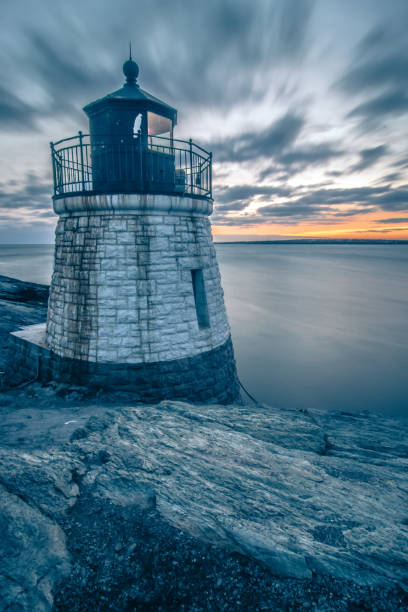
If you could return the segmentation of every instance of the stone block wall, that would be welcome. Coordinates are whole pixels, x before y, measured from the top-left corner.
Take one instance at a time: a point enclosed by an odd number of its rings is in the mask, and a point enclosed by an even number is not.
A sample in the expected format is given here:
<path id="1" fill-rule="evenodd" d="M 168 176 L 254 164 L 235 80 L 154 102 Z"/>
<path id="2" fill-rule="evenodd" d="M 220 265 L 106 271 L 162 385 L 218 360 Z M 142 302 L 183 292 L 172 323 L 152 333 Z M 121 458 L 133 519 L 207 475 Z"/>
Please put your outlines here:
<path id="1" fill-rule="evenodd" d="M 133 201 L 120 199 L 120 209 L 112 209 L 112 203 L 103 198 L 85 201 L 72 198 L 64 205 L 57 200 L 60 217 L 56 231 L 55 262 L 49 302 L 47 329 L 47 343 L 50 349 L 60 356 L 94 362 L 131 364 L 160 362 L 191 357 L 224 345 L 230 337 L 230 333 L 208 215 L 211 210 L 205 201 L 165 196 L 151 196 L 147 204 L 143 197 L 132 194 Z M 202 269 L 209 317 L 209 327 L 200 327 L 198 323 L 191 272 L 195 269 Z"/>
<path id="2" fill-rule="evenodd" d="M 10 334 L 8 366 L 5 373 L 5 386 L 13 386 L 29 380 L 38 380 L 44 384 L 51 381 L 74 385 L 86 386 L 91 391 L 124 391 L 131 392 L 133 401 L 143 403 L 155 403 L 165 399 L 174 399 L 199 403 L 217 403 L 228 404 L 239 400 L 239 385 L 236 372 L 232 343 L 230 338 L 222 345 L 212 350 L 178 360 L 143 364 L 117 363 L 99 363 L 62 357 L 47 348 L 45 341 L 45 323 L 26 327 Z"/>

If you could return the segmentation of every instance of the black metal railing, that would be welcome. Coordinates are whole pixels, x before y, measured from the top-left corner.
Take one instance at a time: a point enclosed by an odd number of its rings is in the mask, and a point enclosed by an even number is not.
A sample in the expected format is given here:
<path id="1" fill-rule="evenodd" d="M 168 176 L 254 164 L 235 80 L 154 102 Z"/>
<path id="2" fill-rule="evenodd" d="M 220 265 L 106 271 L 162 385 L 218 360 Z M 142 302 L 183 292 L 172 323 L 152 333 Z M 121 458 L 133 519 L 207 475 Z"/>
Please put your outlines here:
<path id="1" fill-rule="evenodd" d="M 117 137 L 113 143 L 110 138 L 101 136 L 92 138 L 79 132 L 77 136 L 51 143 L 51 151 L 54 185 L 54 198 L 77 194 L 128 193 L 157 193 L 186 195 L 212 198 L 212 154 L 192 142 L 153 136 L 143 137 L 140 133 L 125 138 Z"/>

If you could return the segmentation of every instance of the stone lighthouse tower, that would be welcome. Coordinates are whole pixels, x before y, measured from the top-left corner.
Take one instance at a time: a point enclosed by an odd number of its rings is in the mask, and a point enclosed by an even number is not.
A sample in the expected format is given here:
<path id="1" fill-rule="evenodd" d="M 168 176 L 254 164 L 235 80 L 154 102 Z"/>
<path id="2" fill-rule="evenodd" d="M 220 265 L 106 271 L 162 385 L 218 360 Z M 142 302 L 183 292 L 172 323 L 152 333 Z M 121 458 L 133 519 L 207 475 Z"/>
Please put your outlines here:
<path id="1" fill-rule="evenodd" d="M 59 218 L 56 234 L 54 271 L 51 285 L 46 329 L 36 326 L 35 338 L 27 330 L 15 333 L 16 342 L 28 342 L 31 348 L 24 351 L 40 353 L 39 378 L 68 381 L 97 388 L 128 389 L 141 401 L 148 402 L 174 398 L 195 401 L 232 402 L 239 394 L 233 350 L 209 219 L 212 209 L 212 155 L 191 141 L 175 140 L 174 134 L 178 111 L 141 89 L 137 81 L 139 68 L 131 58 L 123 66 L 126 81 L 122 88 L 85 106 L 84 110 L 89 118 L 89 136 L 83 134 L 51 144 L 54 185 L 53 209 Z"/>

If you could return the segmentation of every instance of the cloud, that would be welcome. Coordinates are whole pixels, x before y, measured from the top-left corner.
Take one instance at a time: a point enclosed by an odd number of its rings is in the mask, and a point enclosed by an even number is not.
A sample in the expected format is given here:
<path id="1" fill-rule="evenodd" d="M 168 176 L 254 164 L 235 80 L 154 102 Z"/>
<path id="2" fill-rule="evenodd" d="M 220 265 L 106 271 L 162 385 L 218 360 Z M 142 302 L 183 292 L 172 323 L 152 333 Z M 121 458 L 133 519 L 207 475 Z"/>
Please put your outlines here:
<path id="1" fill-rule="evenodd" d="M 401 188 L 387 191 L 385 194 L 379 195 L 374 198 L 374 202 L 377 206 L 383 210 L 390 211 L 401 211 L 408 210 L 408 190 L 407 186 Z"/>
<path id="2" fill-rule="evenodd" d="M 383 234 L 389 232 L 407 231 L 406 230 L 406 229 L 402 227 L 401 228 L 395 227 L 391 228 L 371 229 L 361 230 L 354 230 L 357 232 L 365 232 L 369 231 L 371 233 L 376 233 Z"/>
<path id="3" fill-rule="evenodd" d="M 220 212 L 228 212 L 241 211 L 245 209 L 248 205 L 248 201 L 237 201 L 235 202 L 231 202 L 227 204 L 217 204 L 216 211 L 219 215 Z"/>
<path id="4" fill-rule="evenodd" d="M 221 226 L 242 227 L 250 227 L 256 225 L 262 224 L 264 222 L 264 218 L 256 214 L 252 214 L 242 215 L 234 217 L 227 216 L 222 214 L 217 214 L 217 213 L 213 215 L 212 220 L 213 225 Z"/>
<path id="5" fill-rule="evenodd" d="M 343 210 L 338 210 L 329 206 L 305 204 L 301 200 L 283 204 L 273 204 L 259 207 L 256 212 L 248 213 L 241 215 L 231 216 L 224 214 L 223 209 L 220 214 L 217 206 L 213 221 L 215 225 L 247 226 L 256 225 L 261 225 L 267 223 L 282 223 L 286 225 L 297 225 L 306 221 L 318 224 L 335 224 L 348 217 L 375 211 L 376 207 L 369 207 L 361 209 Z"/>
<path id="6" fill-rule="evenodd" d="M 26 103 L 19 97 L 4 87 L 0 85 L 0 125 L 3 130 L 21 131 L 36 128 L 36 120 L 39 114 L 35 108 Z"/>
<path id="7" fill-rule="evenodd" d="M 119 0 L 115 6 L 108 2 L 99 2 L 97 11 L 91 5 L 72 3 L 65 5 L 46 0 L 37 12 L 28 10 L 26 20 L 17 7 L 10 8 L 9 20 L 21 21 L 18 78 L 10 71 L 7 75 L 9 90 L 1 91 L 0 122 L 9 124 L 12 119 L 16 125 L 23 122 L 26 129 L 35 129 L 35 117 L 63 116 L 70 118 L 82 118 L 81 108 L 90 101 L 120 87 L 124 80 L 120 67 L 127 55 L 127 41 L 132 38 L 135 58 L 140 65 L 140 84 L 177 107 L 182 104 L 184 110 L 215 106 L 219 109 L 231 108 L 238 100 L 258 100 L 269 91 L 272 75 L 280 64 L 289 64 L 306 55 L 310 20 L 313 12 L 314 0 L 291 0 L 259 1 L 256 9 L 245 0 L 206 0 L 197 11 L 195 4 L 179 0 L 164 2 L 160 0 Z M 41 103 L 36 107 L 31 105 L 29 91 L 33 87 L 40 92 Z M 0 57 L 11 58 L 5 42 L 0 48 Z M 27 98 L 11 93 L 16 83 Z"/>
<path id="8" fill-rule="evenodd" d="M 332 222 L 354 216 L 367 214 L 380 210 L 391 211 L 408 209 L 408 189 L 403 187 L 399 189 L 392 189 L 388 186 L 351 188 L 320 188 L 298 187 L 294 188 L 262 185 L 257 186 L 247 185 L 238 186 L 221 190 L 223 204 L 219 207 L 215 206 L 216 221 L 217 225 L 220 219 L 238 225 L 244 217 L 235 214 L 245 209 L 254 200 L 259 206 L 255 212 L 247 212 L 248 217 L 245 222 L 257 223 L 270 222 L 272 218 L 279 219 L 285 223 L 294 221 L 299 222 L 312 219 L 318 222 L 328 221 Z M 285 198 L 285 202 L 273 203 L 274 198 Z"/>
<path id="9" fill-rule="evenodd" d="M 276 151 L 273 164 L 259 173 L 259 180 L 262 181 L 268 177 L 284 172 L 289 176 L 302 171 L 309 167 L 324 165 L 328 163 L 331 159 L 344 155 L 344 151 L 336 146 L 332 143 L 319 143 L 293 147 L 289 150 L 283 151 Z"/>
<path id="10" fill-rule="evenodd" d="M 230 203 L 238 201 L 241 202 L 245 201 L 248 204 L 255 196 L 270 196 L 272 195 L 280 197 L 284 197 L 291 194 L 291 190 L 282 186 L 266 185 L 254 185 L 239 185 L 231 187 L 218 187 L 216 191 L 216 200 L 222 203 Z"/>
<path id="11" fill-rule="evenodd" d="M 346 93 L 353 94 L 359 93 L 364 90 L 377 90 L 380 88 L 393 88 L 408 84 L 408 57 L 402 49 L 400 53 L 394 53 L 383 58 L 381 46 L 373 47 L 371 55 L 362 61 L 355 67 L 348 71 L 346 75 L 337 83 Z"/>
<path id="12" fill-rule="evenodd" d="M 54 45 L 35 30 L 27 32 L 31 55 L 31 65 L 36 75 L 36 79 L 43 83 L 56 105 L 64 109 L 71 100 L 77 98 L 78 94 L 84 93 L 100 86 L 107 76 L 99 64 L 92 61 L 85 63 L 80 48 L 73 48 L 68 55 L 63 47 Z"/>
<path id="13" fill-rule="evenodd" d="M 276 205 L 264 206 L 258 209 L 257 213 L 267 219 L 271 217 L 291 219 L 297 219 L 299 222 L 313 218 L 317 221 L 327 220 L 335 223 L 334 219 L 339 218 L 345 218 L 363 213 L 372 212 L 376 210 L 375 206 L 362 209 L 342 210 L 338 210 L 328 205 L 315 205 L 303 203 L 301 198 L 291 203 L 283 205 Z"/>
<path id="14" fill-rule="evenodd" d="M 392 218 L 378 219 L 377 218 L 376 223 L 389 224 L 408 223 L 408 217 L 404 217 L 394 218 L 396 217 Z"/>
<path id="15" fill-rule="evenodd" d="M 270 205 L 261 207 L 257 212 L 265 218 L 275 217 L 278 218 L 295 218 L 301 220 L 321 215 L 323 213 L 328 212 L 329 208 L 316 205 L 305 204 L 298 202 L 282 205 Z"/>
<path id="16" fill-rule="evenodd" d="M 194 3 L 177 0 L 167 3 L 158 0 L 139 4 L 134 26 L 138 31 L 134 34 L 141 40 L 146 39 L 145 50 L 140 60 L 150 73 L 149 84 L 175 102 L 181 99 L 198 107 L 213 105 L 219 108 L 230 108 L 238 102 L 254 99 L 259 100 L 270 88 L 271 76 L 280 64 L 290 64 L 306 54 L 310 21 L 315 4 L 314 0 L 304 0 L 300 3 L 295 0 L 258 1 L 255 7 L 245 0 L 208 0 L 200 5 L 199 13 Z M 151 23 L 152 27 L 146 36 L 145 23 Z"/>
<path id="17" fill-rule="evenodd" d="M 52 208 L 51 198 L 52 194 L 52 188 L 49 182 L 41 180 L 38 176 L 29 172 L 17 190 L 12 183 L 0 185 L 0 209 L 14 211 L 21 217 L 20 209 L 28 210 L 32 214 L 39 214 L 51 217 L 55 217 Z"/>
<path id="18" fill-rule="evenodd" d="M 278 160 L 283 164 L 291 166 L 294 165 L 312 165 L 318 163 L 324 162 L 333 157 L 337 157 L 345 154 L 342 150 L 334 148 L 332 144 L 322 143 L 320 144 L 312 144 L 296 148 L 279 156 Z"/>
<path id="19" fill-rule="evenodd" d="M 342 188 L 325 188 L 309 189 L 305 188 L 304 193 L 297 201 L 301 201 L 304 203 L 314 205 L 314 204 L 335 205 L 350 204 L 371 205 L 373 198 L 383 194 L 388 191 L 388 187 L 368 187 Z"/>
<path id="20" fill-rule="evenodd" d="M 315 5 L 314 0 L 304 0 L 300 3 L 296 0 L 282 0 L 278 3 L 277 16 L 275 23 L 275 33 L 280 51 L 282 56 L 298 58 L 300 53 L 305 50 L 305 44 L 307 40 L 307 27 Z"/>
<path id="21" fill-rule="evenodd" d="M 364 149 L 360 151 L 360 161 L 351 168 L 351 171 L 361 171 L 367 168 L 372 166 L 381 158 L 388 154 L 388 148 L 385 144 L 379 146 Z"/>
<path id="22" fill-rule="evenodd" d="M 378 210 L 406 210 L 406 186 L 391 189 L 392 182 L 404 183 L 408 161 L 403 155 L 408 89 L 407 52 L 400 0 L 394 0 L 393 11 L 378 2 L 374 10 L 365 3 L 357 10 L 346 0 L 348 17 L 338 2 L 328 9 L 324 3 L 305 0 L 208 0 L 199 4 L 182 0 L 118 0 L 114 5 L 106 0 L 99 1 L 97 9 L 88 3 L 62 3 L 46 0 L 21 10 L 20 4 L 9 2 L 3 18 L 3 35 L 0 44 L 0 126 L 17 136 L 4 141 L 2 151 L 2 176 L 24 174 L 23 161 L 13 167 L 12 156 L 20 159 L 18 151 L 20 140 L 24 157 L 39 173 L 0 186 L 0 205 L 5 217 L 52 220 L 51 185 L 39 175 L 47 163 L 44 145 L 51 139 L 70 135 L 73 125 L 86 130 L 86 118 L 81 109 L 86 103 L 121 87 L 124 79 L 120 67 L 127 54 L 127 40 L 132 39 L 134 56 L 140 65 L 140 86 L 180 109 L 180 131 L 191 127 L 191 134 L 214 152 L 215 222 L 232 226 L 274 222 L 301 223 L 303 218 L 323 224 Z M 371 184 L 350 188 L 358 178 L 349 174 L 370 168 Z M 378 139 L 377 127 L 391 119 L 396 123 Z M 327 17 L 339 24 L 330 34 L 328 46 Z M 259 209 L 256 213 L 247 211 L 248 204 Z M 400 127 L 400 142 L 394 137 Z M 369 31 L 359 43 L 356 38 Z M 347 68 L 341 75 L 339 65 Z"/>
<path id="23" fill-rule="evenodd" d="M 347 117 L 359 117 L 363 119 L 363 126 L 377 122 L 381 122 L 385 119 L 395 118 L 408 112 L 408 53 L 404 38 L 400 37 L 392 30 L 376 26 L 366 35 L 356 48 L 351 64 L 344 75 L 335 82 L 335 87 L 341 90 L 349 96 L 364 96 L 364 101 L 359 103 L 348 113 Z"/>
<path id="24" fill-rule="evenodd" d="M 395 182 L 401 179 L 402 177 L 401 173 L 399 172 L 392 172 L 379 179 L 382 182 Z"/>
<path id="25" fill-rule="evenodd" d="M 353 110 L 348 113 L 348 117 L 361 117 L 369 122 L 376 121 L 382 121 L 387 117 L 395 117 L 404 114 L 408 111 L 408 96 L 406 92 L 400 89 L 397 89 L 393 91 L 389 91 L 361 104 L 357 105 Z"/>
<path id="26" fill-rule="evenodd" d="M 362 208 L 361 212 L 364 212 L 364 208 L 368 209 L 373 208 L 387 211 L 404 210 L 408 208 L 408 189 L 405 185 L 400 188 L 392 189 L 387 185 L 377 187 L 343 188 L 321 189 L 311 190 L 295 200 L 299 203 L 314 205 L 318 204 L 328 206 L 351 205 Z"/>
<path id="27" fill-rule="evenodd" d="M 235 136 L 207 144 L 206 147 L 212 149 L 218 162 L 236 162 L 251 161 L 267 157 L 271 157 L 285 149 L 294 142 L 300 133 L 305 120 L 293 112 L 288 112 L 281 118 L 273 122 L 263 130 L 243 133 Z"/>
<path id="28" fill-rule="evenodd" d="M 331 211 L 331 216 L 345 218 L 368 213 L 374 212 L 378 209 L 374 206 L 365 205 L 361 207 L 344 210 Z"/>

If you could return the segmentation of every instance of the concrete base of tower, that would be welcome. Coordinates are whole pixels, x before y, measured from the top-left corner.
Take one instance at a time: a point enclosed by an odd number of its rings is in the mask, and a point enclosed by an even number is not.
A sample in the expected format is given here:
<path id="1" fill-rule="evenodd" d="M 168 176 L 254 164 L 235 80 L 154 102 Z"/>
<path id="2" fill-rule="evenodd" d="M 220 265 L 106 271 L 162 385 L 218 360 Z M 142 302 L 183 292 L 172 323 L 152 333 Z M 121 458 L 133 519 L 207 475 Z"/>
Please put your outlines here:
<path id="1" fill-rule="evenodd" d="M 5 381 L 11 386 L 30 380 L 38 380 L 44 383 L 54 381 L 62 383 L 83 386 L 91 390 L 118 391 L 130 391 L 135 401 L 142 403 L 154 403 L 167 399 L 175 399 L 198 403 L 218 403 L 227 404 L 236 401 L 240 394 L 231 337 L 221 346 L 194 356 L 175 360 L 138 364 L 100 363 L 68 358 L 59 356 L 48 348 L 45 341 L 45 324 L 28 326 L 10 334 L 8 366 L 6 370 Z"/>

